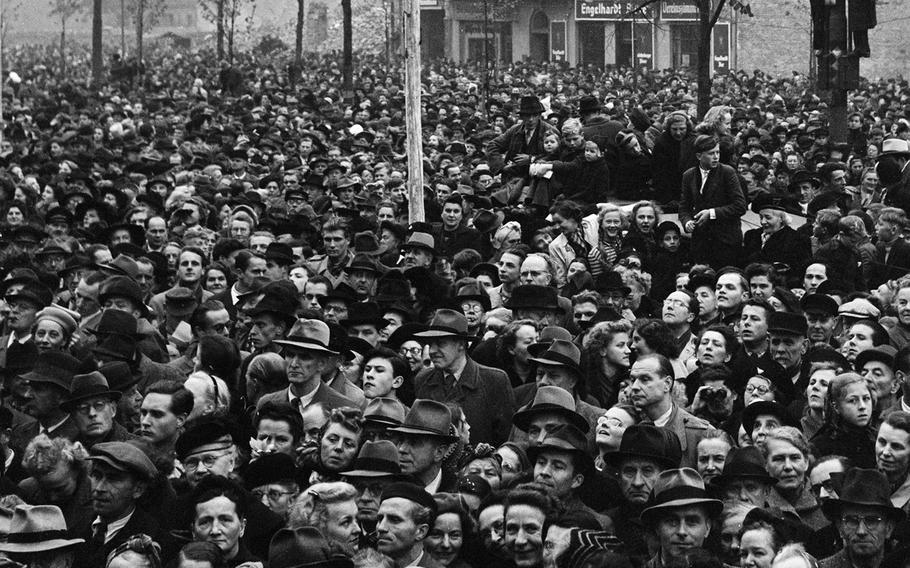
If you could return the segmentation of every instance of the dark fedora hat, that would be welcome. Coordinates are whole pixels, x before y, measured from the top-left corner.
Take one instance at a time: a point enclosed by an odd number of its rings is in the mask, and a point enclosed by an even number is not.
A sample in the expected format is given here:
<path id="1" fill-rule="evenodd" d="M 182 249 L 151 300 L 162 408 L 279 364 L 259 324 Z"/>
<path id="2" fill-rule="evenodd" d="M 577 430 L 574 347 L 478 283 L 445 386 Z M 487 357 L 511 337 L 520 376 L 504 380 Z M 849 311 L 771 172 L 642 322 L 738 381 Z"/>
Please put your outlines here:
<path id="1" fill-rule="evenodd" d="M 752 201 L 751 208 L 753 212 L 758 213 L 763 210 L 774 210 L 801 215 L 802 213 L 798 200 L 794 197 L 787 195 L 765 193 L 761 193 Z"/>
<path id="2" fill-rule="evenodd" d="M 473 267 L 469 273 L 469 276 L 476 278 L 480 275 L 487 275 L 491 280 L 494 286 L 498 286 L 500 283 L 498 269 L 495 264 L 489 263 L 479 263 Z"/>
<path id="3" fill-rule="evenodd" d="M 527 349 L 529 354 L 533 357 L 537 357 L 548 349 L 553 342 L 558 339 L 568 341 L 572 341 L 573 337 L 569 331 L 560 326 L 545 326 L 540 332 L 536 342 L 529 345 Z"/>
<path id="4" fill-rule="evenodd" d="M 121 393 L 110 389 L 107 379 L 100 371 L 95 371 L 87 374 L 75 375 L 72 380 L 71 387 L 71 395 L 60 404 L 60 408 L 67 412 L 72 412 L 79 402 L 94 398 L 103 397 L 113 401 L 118 401 L 121 397 Z"/>
<path id="5" fill-rule="evenodd" d="M 584 374 L 580 366 L 581 358 L 581 353 L 577 345 L 573 342 L 561 339 L 555 339 L 545 351 L 536 356 L 528 359 L 540 365 L 558 366 L 566 368 L 572 371 L 579 377 Z"/>
<path id="6" fill-rule="evenodd" d="M 263 454 L 248 464 L 243 476 L 245 488 L 250 491 L 263 485 L 292 481 L 296 480 L 296 467 L 293 458 L 283 453 L 276 452 Z"/>
<path id="7" fill-rule="evenodd" d="M 37 382 L 53 384 L 69 392 L 73 381 L 74 373 L 80 366 L 79 360 L 68 354 L 56 351 L 49 351 L 39 356 L 31 371 L 21 376 L 22 379 L 31 382 Z"/>
<path id="8" fill-rule="evenodd" d="M 37 346 L 32 342 L 20 343 L 15 341 L 7 348 L 6 359 L 6 364 L 0 370 L 0 377 L 15 377 L 31 371 L 34 367 L 38 359 L 38 353 Z"/>
<path id="9" fill-rule="evenodd" d="M 269 544 L 268 564 L 270 568 L 353 568 L 353 562 L 349 557 L 335 551 L 324 536 L 317 528 L 309 526 L 294 529 L 288 528 L 282 528 L 275 533 Z"/>
<path id="10" fill-rule="evenodd" d="M 801 183 L 808 182 L 818 189 L 821 185 L 821 179 L 815 174 L 805 169 L 801 169 L 796 171 L 791 178 L 790 185 L 791 188 L 796 188 Z"/>
<path id="11" fill-rule="evenodd" d="M 129 365 L 123 361 L 111 361 L 100 366 L 98 370 L 106 379 L 111 389 L 121 393 L 126 393 L 141 381 L 142 375 L 138 373 L 133 373 Z"/>
<path id="12" fill-rule="evenodd" d="M 431 339 L 449 337 L 463 339 L 469 341 L 475 341 L 479 338 L 468 334 L 468 327 L 467 320 L 464 314 L 450 309 L 438 309 L 429 324 L 427 330 L 415 333 L 414 336 L 425 341 Z"/>
<path id="13" fill-rule="evenodd" d="M 132 302 L 144 317 L 148 317 L 150 312 L 143 300 L 144 293 L 138 283 L 130 277 L 126 276 L 111 276 L 103 281 L 99 289 L 98 302 L 103 306 L 108 299 L 118 297 L 127 299 Z"/>
<path id="14" fill-rule="evenodd" d="M 357 295 L 356 290 L 345 282 L 342 282 L 325 296 L 318 298 L 318 302 L 323 308 L 331 301 L 342 301 L 349 305 L 357 302 Z"/>
<path id="15" fill-rule="evenodd" d="M 451 412 L 445 404 L 429 399 L 417 399 L 407 414 L 401 426 L 387 429 L 391 432 L 397 432 L 403 434 L 431 436 L 447 442 L 455 442 L 458 438 L 450 433 L 451 419 Z"/>
<path id="16" fill-rule="evenodd" d="M 255 317 L 259 315 L 266 314 L 273 315 L 290 327 L 296 320 L 295 312 L 296 306 L 289 297 L 277 290 L 273 290 L 264 294 L 257 304 L 245 312 L 251 317 Z"/>
<path id="17" fill-rule="evenodd" d="M 839 306 L 836 300 L 825 294 L 814 293 L 804 295 L 800 301 L 800 306 L 805 314 L 813 314 L 822 315 L 828 317 L 833 317 L 837 315 Z"/>
<path id="18" fill-rule="evenodd" d="M 631 288 L 624 283 L 621 276 L 618 272 L 610 270 L 598 276 L 595 281 L 595 287 L 597 291 L 611 291 L 616 290 L 620 291 L 624 294 L 628 294 L 631 292 Z"/>
<path id="19" fill-rule="evenodd" d="M 380 245 L 378 240 L 376 234 L 370 231 L 363 231 L 355 234 L 353 240 L 353 249 L 356 254 L 363 254 L 369 256 L 377 256 L 387 252 Z M 403 239 L 404 235 L 402 232 L 400 239 Z M 381 226 L 388 227 L 388 224 Z"/>
<path id="20" fill-rule="evenodd" d="M 584 433 L 589 433 L 590 425 L 587 420 L 576 411 L 576 402 L 572 394 L 560 387 L 547 385 L 538 388 L 534 399 L 530 405 L 516 412 L 513 416 L 512 421 L 515 427 L 523 431 L 527 431 L 533 418 L 541 414 L 554 414 L 564 417 L 573 425 Z"/>
<path id="21" fill-rule="evenodd" d="M 768 485 L 776 484 L 777 480 L 768 473 L 765 465 L 765 461 L 757 447 L 734 448 L 728 454 L 721 474 L 711 481 L 712 485 L 721 487 L 734 479 L 750 479 L 759 481 Z"/>
<path id="22" fill-rule="evenodd" d="M 559 310 L 558 294 L 555 288 L 547 286 L 531 285 L 519 285 L 513 291 L 509 301 L 503 306 L 511 310 L 522 309 L 553 310 Z"/>
<path id="23" fill-rule="evenodd" d="M 291 265 L 295 260 L 292 247 L 286 243 L 278 242 L 273 242 L 268 245 L 265 254 L 266 260 L 272 260 L 282 265 Z"/>
<path id="24" fill-rule="evenodd" d="M 594 467 L 593 457 L 588 450 L 588 444 L 585 433 L 572 424 L 562 424 L 548 432 L 540 445 L 529 447 L 527 451 L 531 463 L 535 463 L 539 455 L 551 451 L 563 452 L 573 454 L 578 460 L 579 469 L 581 473 L 592 471 Z"/>
<path id="25" fill-rule="evenodd" d="M 762 415 L 771 415 L 777 417 L 780 421 L 782 425 L 798 427 L 798 424 L 786 407 L 779 403 L 774 401 L 766 401 L 760 400 L 747 405 L 742 412 L 742 424 L 747 434 L 751 435 L 754 428 L 755 419 Z"/>
<path id="26" fill-rule="evenodd" d="M 357 303 L 357 309 L 349 313 L 349 317 L 339 322 L 344 327 L 359 325 L 374 325 L 377 329 L 382 329 L 388 326 L 389 322 L 383 318 L 384 311 L 380 309 L 379 305 L 374 302 Z"/>
<path id="27" fill-rule="evenodd" d="M 618 450 L 604 455 L 604 461 L 608 464 L 618 468 L 624 458 L 644 458 L 653 460 L 666 468 L 675 468 L 679 467 L 682 457 L 681 445 L 678 436 L 672 431 L 649 424 L 638 424 L 630 426 L 624 433 Z"/>
<path id="28" fill-rule="evenodd" d="M 427 330 L 428 326 L 424 324 L 409 322 L 400 326 L 390 335 L 386 341 L 386 346 L 396 351 L 400 349 L 404 342 L 415 338 L 416 334 Z"/>
<path id="29" fill-rule="evenodd" d="M 139 269 L 135 259 L 123 254 L 119 254 L 109 262 L 105 264 L 98 264 L 97 267 L 104 273 L 113 276 L 122 275 L 134 279 L 139 275 Z"/>
<path id="30" fill-rule="evenodd" d="M 358 270 L 369 272 L 378 275 L 383 273 L 384 271 L 381 266 L 371 255 L 361 252 L 357 252 L 351 262 L 344 270 L 345 274 L 350 274 L 355 271 Z"/>
<path id="31" fill-rule="evenodd" d="M 113 360 L 125 362 L 132 362 L 136 356 L 137 348 L 136 337 L 127 335 L 107 334 L 91 352 Z"/>
<path id="32" fill-rule="evenodd" d="M 130 338 L 135 338 L 138 331 L 138 321 L 133 315 L 121 310 L 111 309 L 103 311 L 93 333 L 100 336 L 109 335 L 127 336 Z"/>
<path id="33" fill-rule="evenodd" d="M 484 311 L 489 311 L 491 308 L 491 301 L 489 295 L 480 283 L 475 280 L 466 282 L 456 290 L 455 302 L 459 304 L 465 301 L 473 300 L 480 303 Z"/>
<path id="34" fill-rule="evenodd" d="M 774 311 L 770 315 L 768 319 L 768 333 L 780 333 L 805 337 L 808 331 L 808 326 L 807 321 L 804 315 L 798 313 Z"/>
<path id="35" fill-rule="evenodd" d="M 874 361 L 880 361 L 890 368 L 893 366 L 897 350 L 889 344 L 884 344 L 873 348 L 864 350 L 857 355 L 854 364 L 854 368 L 860 373 L 867 362 Z"/>
<path id="36" fill-rule="evenodd" d="M 834 522 L 839 520 L 844 506 L 870 507 L 879 509 L 896 522 L 904 520 L 906 516 L 905 512 L 900 508 L 893 506 L 891 499 L 891 487 L 885 474 L 877 470 L 853 467 L 840 474 L 832 474 L 832 479 L 838 498 L 823 501 L 822 509 L 826 517 Z"/>
<path id="37" fill-rule="evenodd" d="M 641 518 L 645 525 L 651 526 L 669 509 L 701 505 L 707 509 L 709 518 L 716 518 L 723 509 L 723 503 L 719 500 L 711 498 L 705 488 L 704 482 L 698 472 L 689 468 L 663 470 L 655 482 L 653 490 L 653 496 L 649 507 L 642 511 Z"/>
<path id="38" fill-rule="evenodd" d="M 374 441 L 367 441 L 360 450 L 352 465 L 352 469 L 340 474 L 347 477 L 368 478 L 403 478 L 400 467 L 398 450 L 393 442 L 386 440 L 378 440 Z"/>
<path id="39" fill-rule="evenodd" d="M 537 115 L 545 112 L 544 106 L 536 95 L 526 95 L 521 97 L 518 113 L 520 116 L 531 115 Z"/>

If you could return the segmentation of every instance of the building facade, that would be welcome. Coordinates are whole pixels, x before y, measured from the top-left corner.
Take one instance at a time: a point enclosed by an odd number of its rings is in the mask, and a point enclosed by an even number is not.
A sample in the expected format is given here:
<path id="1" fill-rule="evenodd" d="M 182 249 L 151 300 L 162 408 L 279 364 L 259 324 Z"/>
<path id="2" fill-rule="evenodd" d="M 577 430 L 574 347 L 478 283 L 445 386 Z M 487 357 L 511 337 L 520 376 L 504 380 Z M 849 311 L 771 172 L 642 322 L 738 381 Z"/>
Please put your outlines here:
<path id="1" fill-rule="evenodd" d="M 597 67 L 613 65 L 643 67 L 654 69 L 690 67 L 695 65 L 698 39 L 698 11 L 694 0 L 663 0 L 639 9 L 641 0 L 423 0 L 422 16 L 424 55 L 430 59 L 444 57 L 460 62 L 487 60 L 501 62 L 525 60 L 564 62 L 574 67 L 591 65 Z M 736 66 L 737 15 L 725 9 L 713 31 L 712 44 L 712 66 L 714 71 L 723 73 Z M 484 52 L 484 37 L 489 41 Z"/>

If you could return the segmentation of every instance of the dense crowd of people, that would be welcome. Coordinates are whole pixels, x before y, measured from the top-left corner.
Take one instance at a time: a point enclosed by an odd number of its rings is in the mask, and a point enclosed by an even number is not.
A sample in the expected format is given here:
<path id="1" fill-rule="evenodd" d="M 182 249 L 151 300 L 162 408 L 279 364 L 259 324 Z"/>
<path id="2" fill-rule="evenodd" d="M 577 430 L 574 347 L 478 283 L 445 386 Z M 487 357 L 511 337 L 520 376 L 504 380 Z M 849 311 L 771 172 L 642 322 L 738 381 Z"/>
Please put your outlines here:
<path id="1" fill-rule="evenodd" d="M 805 77 L 740 72 L 714 78 L 709 112 L 698 117 L 694 78 L 685 72 L 581 69 L 524 62 L 485 72 L 478 65 L 438 62 L 425 66 L 422 88 L 424 221 L 410 222 L 402 72 L 374 56 L 357 55 L 353 98 L 343 96 L 341 68 L 332 56 L 311 56 L 300 65 L 250 52 L 219 68 L 209 50 L 150 49 L 143 64 L 116 60 L 106 84 L 90 85 L 88 52 L 80 49 L 63 61 L 53 48 L 15 47 L 6 51 L 13 72 L 3 81 L 4 123 L 0 152 L 0 371 L 3 380 L 0 413 L 0 566 L 234 568 L 238 567 L 613 568 L 869 568 L 906 566 L 910 544 L 910 246 L 905 236 L 910 195 L 910 123 L 905 116 L 908 82 L 882 79 L 850 94 L 847 140 L 831 141 L 828 106 Z"/>

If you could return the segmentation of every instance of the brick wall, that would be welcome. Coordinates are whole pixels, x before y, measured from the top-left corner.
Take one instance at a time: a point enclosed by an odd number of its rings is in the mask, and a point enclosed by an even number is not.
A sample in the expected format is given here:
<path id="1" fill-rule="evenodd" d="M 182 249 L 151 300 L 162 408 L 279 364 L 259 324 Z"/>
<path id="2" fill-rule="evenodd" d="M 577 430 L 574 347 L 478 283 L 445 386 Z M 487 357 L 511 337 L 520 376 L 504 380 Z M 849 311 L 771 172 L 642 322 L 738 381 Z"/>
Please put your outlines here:
<path id="1" fill-rule="evenodd" d="M 752 2 L 753 18 L 739 17 L 738 47 L 739 51 L 738 67 L 749 71 L 759 69 L 776 74 L 788 74 L 795 70 L 806 74 L 809 70 L 810 46 L 810 21 L 808 0 L 764 0 Z M 910 23 L 910 0 L 879 0 L 877 4 L 877 14 L 879 25 L 871 31 L 870 36 L 873 58 L 861 61 L 861 74 L 866 78 L 905 76 L 910 68 L 910 36 L 905 32 Z"/>

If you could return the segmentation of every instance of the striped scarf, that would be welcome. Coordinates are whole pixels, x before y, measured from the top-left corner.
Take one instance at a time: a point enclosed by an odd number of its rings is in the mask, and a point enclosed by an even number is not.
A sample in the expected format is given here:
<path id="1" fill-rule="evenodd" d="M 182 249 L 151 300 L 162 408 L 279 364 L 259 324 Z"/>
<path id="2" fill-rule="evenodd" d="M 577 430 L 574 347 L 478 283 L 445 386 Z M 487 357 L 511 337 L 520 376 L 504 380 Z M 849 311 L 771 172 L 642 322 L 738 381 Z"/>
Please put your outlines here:
<path id="1" fill-rule="evenodd" d="M 568 236 L 568 243 L 573 249 L 577 258 L 581 258 L 586 261 L 591 276 L 595 278 L 604 272 L 605 268 L 603 257 L 599 248 L 595 246 L 591 246 L 584 238 L 581 230 L 576 230 Z"/>

